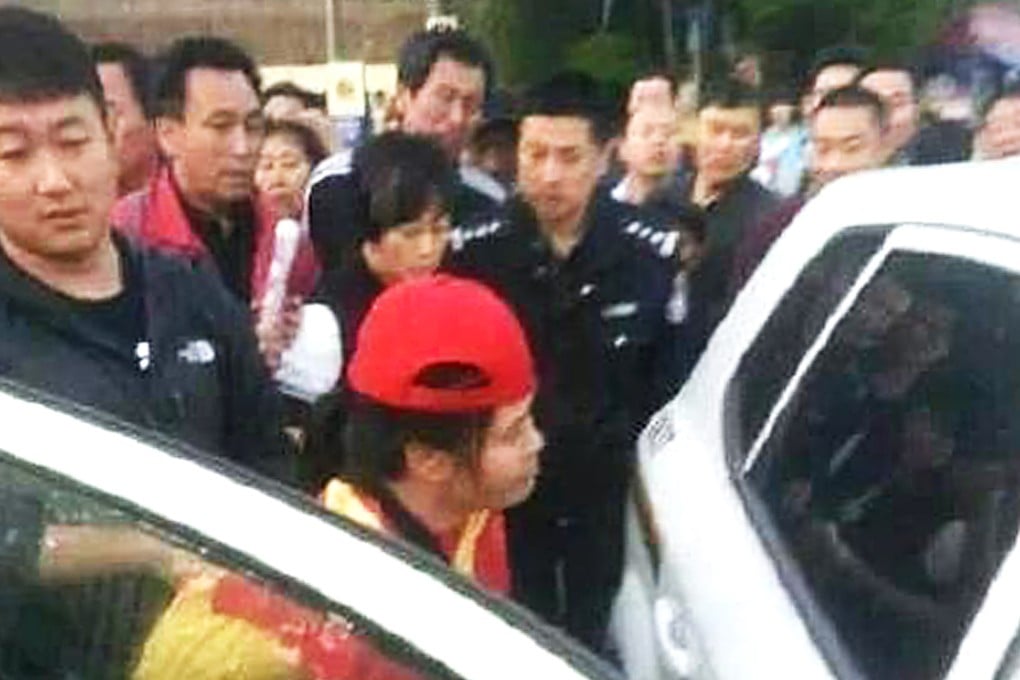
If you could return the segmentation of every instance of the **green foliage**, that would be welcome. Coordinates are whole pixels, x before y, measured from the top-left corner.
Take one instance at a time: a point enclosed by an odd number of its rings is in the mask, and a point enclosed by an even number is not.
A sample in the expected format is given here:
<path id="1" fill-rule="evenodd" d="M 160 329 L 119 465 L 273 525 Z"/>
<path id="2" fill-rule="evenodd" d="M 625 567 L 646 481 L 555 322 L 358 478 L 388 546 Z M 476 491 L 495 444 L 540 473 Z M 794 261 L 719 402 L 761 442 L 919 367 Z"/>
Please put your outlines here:
<path id="1" fill-rule="evenodd" d="M 626 87 L 638 74 L 641 68 L 636 41 L 632 36 L 609 33 L 597 33 L 574 42 L 566 52 L 566 67 L 587 73 L 609 84 Z"/>
<path id="2" fill-rule="evenodd" d="M 802 70 L 820 48 L 842 43 L 854 43 L 870 49 L 874 55 L 881 57 L 911 55 L 919 47 L 929 43 L 948 15 L 951 7 L 960 3 L 950 0 L 792 0 L 736 0 L 736 10 L 741 14 L 744 36 L 766 51 L 792 55 L 794 64 Z"/>

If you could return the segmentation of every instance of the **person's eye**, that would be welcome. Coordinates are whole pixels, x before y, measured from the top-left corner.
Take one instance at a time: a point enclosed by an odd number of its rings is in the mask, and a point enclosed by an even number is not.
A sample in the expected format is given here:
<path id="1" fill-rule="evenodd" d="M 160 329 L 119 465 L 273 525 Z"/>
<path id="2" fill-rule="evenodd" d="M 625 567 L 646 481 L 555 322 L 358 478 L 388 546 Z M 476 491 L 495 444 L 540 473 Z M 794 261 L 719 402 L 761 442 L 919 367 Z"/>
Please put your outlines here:
<path id="1" fill-rule="evenodd" d="M 15 161 L 27 158 L 28 154 L 28 148 L 24 146 L 11 146 L 9 147 L 0 147 L 0 160 L 5 161 Z"/>

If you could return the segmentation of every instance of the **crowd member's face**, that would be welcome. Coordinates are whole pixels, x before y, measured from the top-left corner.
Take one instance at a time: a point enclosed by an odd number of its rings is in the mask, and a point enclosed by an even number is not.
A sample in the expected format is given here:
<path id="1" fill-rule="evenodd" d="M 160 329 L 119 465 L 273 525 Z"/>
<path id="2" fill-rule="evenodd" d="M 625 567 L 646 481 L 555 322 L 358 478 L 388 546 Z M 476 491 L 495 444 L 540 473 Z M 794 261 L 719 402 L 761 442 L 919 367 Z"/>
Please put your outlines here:
<path id="1" fill-rule="evenodd" d="M 0 103 L 0 239 L 6 252 L 15 260 L 82 261 L 95 254 L 109 237 L 108 219 L 116 194 L 118 168 L 114 148 L 99 108 L 87 95 L 81 95 L 27 103 Z"/>
<path id="2" fill-rule="evenodd" d="M 757 156 L 760 136 L 760 116 L 757 110 L 750 108 L 724 108 L 709 106 L 700 111 L 697 150 L 697 167 L 699 175 L 711 183 L 719 183 L 731 180 L 750 169 Z"/>
<path id="3" fill-rule="evenodd" d="M 502 509 L 518 504 L 527 498 L 533 488 L 540 470 L 539 454 L 545 442 L 531 415 L 531 396 L 513 404 L 496 408 L 491 423 L 486 432 L 477 459 L 471 464 L 459 464 L 454 475 L 451 493 L 458 499 L 465 510 Z"/>
<path id="4" fill-rule="evenodd" d="M 404 87 L 398 92 L 397 101 L 403 131 L 431 137 L 437 140 L 452 158 L 458 158 L 464 148 L 473 128 L 480 119 L 485 91 L 485 75 L 483 69 L 443 57 L 435 62 L 425 83 L 414 93 Z"/>
<path id="5" fill-rule="evenodd" d="M 863 106 L 854 107 L 830 106 L 816 112 L 811 125 L 811 146 L 810 169 L 812 190 L 816 190 L 837 178 L 858 171 L 880 167 L 886 155 L 881 127 L 873 111 Z"/>
<path id="6" fill-rule="evenodd" d="M 994 159 L 1020 155 L 1020 97 L 1009 97 L 1000 100 L 994 104 L 988 112 L 982 125 L 979 129 L 975 138 L 975 146 L 981 158 Z"/>
<path id="7" fill-rule="evenodd" d="M 181 119 L 161 118 L 158 122 L 160 144 L 170 161 L 172 170 L 186 201 L 196 208 L 210 212 L 217 212 L 227 206 L 250 198 L 254 188 L 254 173 L 264 132 L 264 123 L 257 94 L 243 72 L 198 68 L 188 72 L 186 83 L 186 102 Z"/>
<path id="8" fill-rule="evenodd" d="M 449 240 L 450 223 L 448 215 L 437 205 L 430 205 L 419 218 L 385 230 L 376 241 L 366 241 L 362 247 L 362 254 L 370 271 L 387 286 L 403 281 L 430 275 L 437 270 L 444 254 Z"/>
<path id="9" fill-rule="evenodd" d="M 680 155 L 680 146 L 677 131 L 677 120 L 673 107 L 643 107 L 634 113 L 628 122 L 625 136 L 620 148 L 620 155 L 629 172 L 648 177 L 661 177 L 674 173 L 678 167 Z"/>
<path id="10" fill-rule="evenodd" d="M 255 183 L 258 190 L 270 199 L 279 216 L 297 217 L 301 213 L 305 185 L 311 172 L 311 164 L 303 149 L 301 142 L 289 133 L 281 132 L 268 136 L 262 145 L 255 174 Z"/>
<path id="11" fill-rule="evenodd" d="M 794 105 L 786 102 L 773 104 L 769 109 L 769 115 L 771 124 L 781 127 L 787 127 L 793 123 L 794 113 L 795 109 Z"/>
<path id="12" fill-rule="evenodd" d="M 535 212 L 540 223 L 547 228 L 574 227 L 580 223 L 605 165 L 604 149 L 597 141 L 590 122 L 580 117 L 531 115 L 521 122 L 518 149 L 518 190 Z"/>
<path id="13" fill-rule="evenodd" d="M 805 119 L 809 118 L 814 112 L 826 94 L 836 89 L 852 84 L 859 74 L 861 70 L 858 66 L 850 64 L 834 64 L 824 68 L 817 73 L 810 92 L 804 99 L 802 113 Z"/>
<path id="14" fill-rule="evenodd" d="M 647 78 L 634 82 L 629 95 L 627 110 L 629 115 L 633 115 L 638 110 L 646 107 L 657 108 L 674 107 L 674 101 L 670 82 L 664 78 Z"/>
<path id="15" fill-rule="evenodd" d="M 144 183 L 151 169 L 156 147 L 154 131 L 133 91 L 131 83 L 122 64 L 115 62 L 98 64 L 97 70 L 103 89 L 115 148 L 120 166 L 120 192 L 125 193 L 140 188 Z"/>
<path id="16" fill-rule="evenodd" d="M 300 98 L 290 95 L 274 95 L 267 100 L 263 108 L 263 112 L 266 118 L 274 120 L 293 120 L 298 118 L 305 110 L 304 102 Z"/>
<path id="17" fill-rule="evenodd" d="M 873 92 L 881 98 L 887 109 L 888 131 L 886 135 L 889 152 L 894 153 L 902 148 L 917 134 L 919 110 L 911 78 L 906 72 L 891 71 L 874 71 L 861 80 L 861 86 Z"/>

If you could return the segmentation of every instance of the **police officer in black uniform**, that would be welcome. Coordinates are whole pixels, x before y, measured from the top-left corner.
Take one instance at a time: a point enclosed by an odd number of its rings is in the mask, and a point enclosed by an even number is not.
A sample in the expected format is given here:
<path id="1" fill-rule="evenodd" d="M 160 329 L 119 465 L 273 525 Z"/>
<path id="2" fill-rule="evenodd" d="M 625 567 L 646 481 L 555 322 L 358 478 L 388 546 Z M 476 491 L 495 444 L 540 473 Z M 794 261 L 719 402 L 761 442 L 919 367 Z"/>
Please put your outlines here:
<path id="1" fill-rule="evenodd" d="M 513 305 L 528 333 L 538 367 L 540 384 L 534 412 L 546 439 L 540 481 L 530 500 L 508 512 L 508 536 L 515 597 L 597 650 L 603 650 L 605 629 L 622 567 L 622 519 L 635 439 L 648 416 L 667 399 L 676 383 L 673 329 L 666 316 L 676 270 L 677 232 L 658 227 L 632 207 L 615 202 L 596 187 L 607 160 L 608 123 L 594 83 L 581 75 L 561 75 L 531 91 L 520 126 L 518 193 L 495 217 L 458 228 L 452 240 L 453 269 L 488 283 Z"/>

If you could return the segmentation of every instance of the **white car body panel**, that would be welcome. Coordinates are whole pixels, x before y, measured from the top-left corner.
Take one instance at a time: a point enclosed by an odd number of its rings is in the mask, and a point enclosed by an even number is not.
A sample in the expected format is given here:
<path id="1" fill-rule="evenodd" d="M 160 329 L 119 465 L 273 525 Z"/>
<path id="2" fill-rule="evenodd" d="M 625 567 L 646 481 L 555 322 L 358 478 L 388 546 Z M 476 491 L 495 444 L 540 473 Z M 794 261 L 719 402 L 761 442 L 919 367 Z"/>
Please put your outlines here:
<path id="1" fill-rule="evenodd" d="M 891 225 L 942 225 L 1020 238 L 1020 211 L 1014 193 L 1020 185 L 1020 158 L 1003 161 L 880 171 L 851 176 L 832 184 L 805 207 L 767 255 L 713 335 L 704 354 L 679 395 L 652 420 L 639 445 L 639 478 L 646 492 L 660 539 L 661 563 L 658 585 L 652 581 L 648 554 L 643 545 L 628 536 L 628 561 L 611 631 L 631 679 L 644 680 L 689 677 L 735 680 L 753 677 L 832 678 L 835 672 L 822 654 L 746 512 L 726 460 L 724 397 L 739 362 L 804 267 L 836 236 L 851 227 Z M 1020 615 L 1020 559 L 1013 549 L 989 595 L 1004 600 L 981 611 L 959 653 L 951 678 L 989 677 L 1015 633 Z M 647 628 L 655 626 L 654 601 L 662 596 L 677 602 L 683 610 L 691 639 L 686 642 L 693 659 L 688 674 L 678 674 L 658 644 L 652 659 L 648 659 Z M 884 248 L 920 242 L 920 249 L 959 256 L 968 249 L 966 234 L 945 230 L 942 240 L 931 235 L 934 230 L 908 227 L 894 232 Z M 984 239 L 975 239 L 969 255 L 1015 271 L 1020 268 L 1020 245 L 998 252 Z"/>

